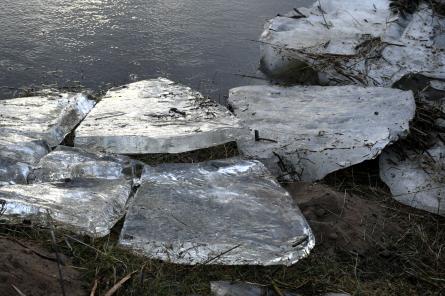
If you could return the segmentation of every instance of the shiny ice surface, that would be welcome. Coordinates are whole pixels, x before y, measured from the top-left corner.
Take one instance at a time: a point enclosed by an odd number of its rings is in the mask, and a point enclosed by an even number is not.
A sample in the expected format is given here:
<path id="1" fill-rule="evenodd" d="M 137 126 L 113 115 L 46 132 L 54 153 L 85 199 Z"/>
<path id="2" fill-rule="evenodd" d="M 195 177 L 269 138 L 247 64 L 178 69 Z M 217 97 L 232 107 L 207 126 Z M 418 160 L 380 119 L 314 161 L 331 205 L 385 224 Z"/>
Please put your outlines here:
<path id="1" fill-rule="evenodd" d="M 18 98 L 0 101 L 0 133 L 2 136 L 2 140 L 6 140 L 4 134 L 11 143 L 18 143 L 29 142 L 22 138 L 27 137 L 37 140 L 41 140 L 46 142 L 51 147 L 58 145 L 64 138 L 86 115 L 94 106 L 94 101 L 88 99 L 85 95 L 79 94 L 55 93 L 50 95 Z"/>
<path id="2" fill-rule="evenodd" d="M 0 140 L 0 185 L 11 184 L 26 184 L 27 182 L 28 175 L 31 169 L 31 165 L 37 163 L 41 157 L 47 154 L 50 150 L 46 143 L 42 141 L 37 141 L 31 138 L 25 137 L 20 137 L 25 141 L 30 141 L 28 142 L 14 143 L 8 139 L 6 135 L 5 138 Z M 13 138 L 17 138 L 15 134 Z"/>
<path id="3" fill-rule="evenodd" d="M 137 173 L 137 168 L 139 164 L 129 158 L 130 157 L 105 154 L 99 154 L 87 152 L 77 148 L 63 146 L 59 146 L 53 151 L 41 159 L 39 163 L 34 169 L 29 179 L 35 182 L 48 182 L 68 179 L 89 178 L 95 178 L 115 180 L 116 179 L 130 179 L 138 178 Z"/>
<path id="4" fill-rule="evenodd" d="M 291 265 L 309 254 L 314 245 L 314 237 L 308 224 L 288 193 L 275 181 L 268 171 L 260 162 L 233 159 L 193 164 L 167 164 L 156 167 L 147 167 L 142 178 L 142 184 L 130 206 L 119 241 L 119 245 L 149 257 L 180 264 L 271 265 Z"/>
<path id="5" fill-rule="evenodd" d="M 64 182 L 39 183 L 28 185 L 9 185 L 0 187 L 0 199 L 6 202 L 5 207 L 6 211 L 1 218 L 14 222 L 20 222 L 24 220 L 30 220 L 36 224 L 42 224 L 53 223 L 63 228 L 95 237 L 107 236 L 111 227 L 124 215 L 126 202 L 132 189 L 130 183 L 125 180 L 87 179 L 78 179 Z"/>
<path id="6" fill-rule="evenodd" d="M 285 76 L 290 73 L 295 77 L 303 77 L 309 67 L 319 73 L 319 80 L 323 83 L 333 85 L 354 83 L 372 86 L 390 86 L 408 74 L 422 74 L 428 77 L 445 78 L 445 55 L 443 51 L 443 36 L 442 29 L 445 24 L 445 20 L 425 5 L 421 5 L 417 12 L 406 18 L 392 14 L 389 8 L 389 0 L 319 0 L 312 7 L 295 10 L 285 16 L 276 17 L 268 22 L 261 37 L 262 49 L 262 66 L 265 71 L 273 76 Z"/>
<path id="7" fill-rule="evenodd" d="M 444 144 L 438 144 L 421 154 L 409 150 L 397 151 L 392 148 L 385 150 L 380 159 L 380 174 L 381 178 L 389 187 L 394 198 L 403 204 L 444 216 L 445 216 L 445 148 Z"/>
<path id="8" fill-rule="evenodd" d="M 4 100 L 0 100 L 0 184 L 17 183 L 26 183 L 26 179 L 31 165 L 35 164 L 45 155 L 50 151 L 50 147 L 58 145 L 64 138 L 85 116 L 94 106 L 94 102 L 90 100 L 85 96 L 81 94 L 53 93 L 44 96 L 28 97 Z"/>
<path id="9" fill-rule="evenodd" d="M 108 92 L 76 130 L 75 146 L 96 151 L 103 151 L 122 154 L 173 153 L 178 153 L 215 146 L 236 140 L 242 132 L 237 119 L 224 107 L 212 102 L 204 97 L 198 92 L 164 78 L 140 81 L 112 89 Z"/>
<path id="10" fill-rule="evenodd" d="M 26 184 L 28 175 L 31 169 L 30 166 L 24 163 L 18 163 L 14 161 L 4 160 L 6 159 L 0 159 L 0 186 L 11 184 Z"/>
<path id="11" fill-rule="evenodd" d="M 131 192 L 133 180 L 138 179 L 137 172 L 138 164 L 125 156 L 117 156 L 91 153 L 75 148 L 59 146 L 56 150 L 43 157 L 30 174 L 28 180 L 34 184 L 28 185 L 13 185 L 0 187 L 0 199 L 6 202 L 6 211 L 1 217 L 13 221 L 29 220 L 36 224 L 53 222 L 63 228 L 72 230 L 80 233 L 98 237 L 107 235 L 110 229 L 125 213 L 125 206 Z"/>
<path id="12" fill-rule="evenodd" d="M 415 113 L 415 102 L 411 92 L 385 88 L 364 88 L 356 86 L 311 87 L 247 86 L 230 90 L 229 101 L 237 117 L 251 130 L 251 138 L 238 142 L 238 147 L 243 154 L 261 160 L 275 174 L 284 178 L 292 178 L 304 181 L 313 181 L 321 179 L 330 173 L 378 156 L 384 147 L 408 134 L 409 124 Z M 253 136 L 256 130 L 257 136 Z"/>

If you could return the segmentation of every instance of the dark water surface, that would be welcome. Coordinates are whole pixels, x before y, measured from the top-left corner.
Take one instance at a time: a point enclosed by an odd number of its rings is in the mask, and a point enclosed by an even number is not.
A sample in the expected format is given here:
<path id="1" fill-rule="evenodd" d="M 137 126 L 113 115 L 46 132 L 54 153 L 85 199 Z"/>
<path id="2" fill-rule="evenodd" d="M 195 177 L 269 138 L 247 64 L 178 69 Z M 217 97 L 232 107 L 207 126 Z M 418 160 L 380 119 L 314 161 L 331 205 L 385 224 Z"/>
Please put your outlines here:
<path id="1" fill-rule="evenodd" d="M 193 87 L 218 100 L 227 94 L 229 88 L 245 84 L 258 83 L 262 81 L 242 77 L 236 74 L 260 76 L 257 72 L 259 53 L 257 41 L 265 20 L 310 2 L 306 0 L 72 0 L 1 0 L 0 17 L 0 98 L 13 97 L 15 88 L 49 85 L 68 86 L 79 84 L 97 90 L 141 79 L 163 76 Z"/>

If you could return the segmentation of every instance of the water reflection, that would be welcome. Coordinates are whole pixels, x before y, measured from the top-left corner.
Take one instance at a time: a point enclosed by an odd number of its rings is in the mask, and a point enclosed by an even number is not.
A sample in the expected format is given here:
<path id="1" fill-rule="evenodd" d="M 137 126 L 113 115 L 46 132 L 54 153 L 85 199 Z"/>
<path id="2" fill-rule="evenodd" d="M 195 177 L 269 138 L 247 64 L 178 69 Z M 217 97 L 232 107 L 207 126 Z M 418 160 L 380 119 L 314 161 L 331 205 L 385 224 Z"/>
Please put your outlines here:
<path id="1" fill-rule="evenodd" d="M 309 1 L 279 0 L 222 0 L 218 1 L 196 0 L 76 0 L 69 1 L 55 0 L 3 0 L 0 15 L 2 26 L 0 33 L 0 86 L 17 87 L 46 84 L 70 85 L 78 83 L 95 89 L 128 82 L 132 79 L 140 79 L 161 76 L 166 76 L 196 88 L 218 99 L 226 93 L 228 88 L 247 83 L 255 83 L 234 74 L 255 74 L 258 62 L 258 45 L 250 40 L 257 39 L 265 20 L 280 12 L 284 12 Z M 11 96 L 9 89 L 1 88 L 0 97 Z"/>

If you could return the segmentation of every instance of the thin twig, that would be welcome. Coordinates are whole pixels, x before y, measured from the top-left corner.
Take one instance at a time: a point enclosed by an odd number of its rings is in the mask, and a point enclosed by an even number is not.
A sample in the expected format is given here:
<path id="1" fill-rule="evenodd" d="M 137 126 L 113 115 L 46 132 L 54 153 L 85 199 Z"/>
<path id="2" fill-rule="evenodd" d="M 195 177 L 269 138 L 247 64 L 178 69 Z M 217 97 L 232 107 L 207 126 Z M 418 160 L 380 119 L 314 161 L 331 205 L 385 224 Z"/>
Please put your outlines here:
<path id="1" fill-rule="evenodd" d="M 323 20 L 324 18 L 325 25 L 327 29 L 330 29 L 330 27 L 328 23 L 327 22 L 326 17 L 325 19 L 325 14 L 321 6 L 320 0 L 318 0 L 319 5 L 318 7 L 320 11 L 322 14 Z"/>
<path id="2" fill-rule="evenodd" d="M 65 237 L 74 241 L 78 243 L 95 251 L 103 256 L 109 257 L 114 260 L 121 263 L 125 263 L 123 261 L 111 255 L 107 254 L 100 250 L 90 245 L 89 245 L 82 241 L 71 236 L 65 234 Z"/>
<path id="3" fill-rule="evenodd" d="M 51 222 L 51 217 L 49 213 L 49 211 L 47 211 L 47 213 L 50 229 L 51 238 L 54 250 L 56 255 L 57 261 L 58 270 L 59 274 L 59 279 L 62 292 L 62 296 L 66 296 L 64 284 L 63 274 L 61 264 L 61 258 L 60 258 L 57 245 L 54 232 L 54 226 Z"/>
<path id="4" fill-rule="evenodd" d="M 123 284 L 129 280 L 132 276 L 132 275 L 136 273 L 138 271 L 134 271 L 127 275 L 123 278 L 117 283 L 107 292 L 106 292 L 104 296 L 110 296 L 114 294 L 118 289 L 122 287 Z"/>
<path id="5" fill-rule="evenodd" d="M 284 295 L 275 282 L 276 281 L 272 281 L 272 285 L 273 289 L 278 296 L 284 296 Z"/>
<path id="6" fill-rule="evenodd" d="M 205 261 L 202 265 L 205 265 L 219 258 L 228 253 L 241 246 L 240 244 L 238 245 L 237 245 L 223 252 L 218 255 L 211 258 Z"/>
<path id="7" fill-rule="evenodd" d="M 99 280 L 95 279 L 90 295 L 91 296 L 95 296 L 96 290 L 98 285 L 98 281 Z"/>
<path id="8" fill-rule="evenodd" d="M 269 81 L 269 79 L 262 77 L 255 76 L 253 75 L 249 75 L 236 73 L 232 73 L 232 75 L 239 76 L 244 78 L 248 78 L 260 80 Z"/>
<path id="9" fill-rule="evenodd" d="M 18 289 L 15 285 L 11 284 L 11 285 L 16 292 L 21 296 L 26 296 L 23 292 Z"/>
<path id="10" fill-rule="evenodd" d="M 57 261 L 57 265 L 58 267 L 60 284 L 63 296 L 66 296 L 64 284 L 63 274 L 61 266 L 61 260 L 59 255 L 57 246 L 53 229 L 50 230 L 52 242 L 54 250 L 56 255 Z"/>
<path id="11" fill-rule="evenodd" d="M 37 251 L 32 248 L 27 246 L 19 241 L 11 237 L 4 236 L 0 236 L 0 238 L 5 239 L 12 241 L 17 244 L 31 251 L 36 255 L 44 259 L 56 262 L 57 260 L 57 259 L 53 257 L 47 256 Z"/>
<path id="12" fill-rule="evenodd" d="M 1 216 L 5 213 L 6 209 L 6 201 L 2 199 L 0 199 L 0 216 Z"/>

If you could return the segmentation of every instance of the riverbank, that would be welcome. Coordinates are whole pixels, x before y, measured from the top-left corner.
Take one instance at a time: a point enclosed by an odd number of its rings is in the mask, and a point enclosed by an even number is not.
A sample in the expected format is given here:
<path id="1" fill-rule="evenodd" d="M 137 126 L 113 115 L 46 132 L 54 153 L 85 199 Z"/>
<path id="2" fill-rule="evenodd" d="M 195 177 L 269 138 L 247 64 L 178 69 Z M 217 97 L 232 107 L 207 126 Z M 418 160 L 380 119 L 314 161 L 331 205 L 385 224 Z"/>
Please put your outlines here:
<path id="1" fill-rule="evenodd" d="M 0 232 L 4 243 L 3 290 L 22 295 L 54 293 L 82 286 L 85 295 L 210 295 L 215 281 L 248 282 L 267 288 L 276 295 L 324 295 L 331 292 L 356 295 L 440 295 L 445 289 L 444 263 L 445 227 L 440 194 L 431 193 L 429 185 L 441 182 L 442 167 L 433 165 L 435 155 L 428 152 L 430 148 L 443 142 L 443 131 L 438 124 L 444 113 L 432 103 L 431 88 L 440 94 L 444 89 L 439 76 L 433 78 L 425 87 L 401 88 L 408 91 L 365 86 L 249 87 L 235 89 L 230 92 L 231 112 L 188 88 L 163 78 L 142 81 L 112 89 L 93 100 L 82 94 L 62 94 L 39 97 L 38 104 L 30 104 L 28 98 L 5 101 L 2 116 L 5 120 L 1 165 L 5 167 L 0 191 L 1 217 Z M 332 12 L 316 6 L 307 15 L 295 9 L 290 16 L 276 18 L 289 26 L 315 19 L 322 32 L 329 33 L 338 7 L 331 4 Z M 394 183 L 402 184 L 408 178 L 393 182 L 399 171 L 409 175 L 412 169 L 422 172 L 427 184 L 418 191 L 403 193 L 405 206 L 395 200 L 402 195 L 394 194 Z M 359 77 L 368 70 L 351 77 L 334 66 L 318 76 L 328 82 Z M 386 22 L 387 11 L 379 11 L 386 2 L 382 0 L 378 6 L 368 5 L 365 11 L 377 20 L 372 24 L 379 28 Z M 7 247 L 18 243 L 34 259 L 32 272 L 17 257 L 17 251 Z M 51 285 L 37 287 L 32 281 L 43 268 L 51 279 Z M 23 107 L 32 105 L 37 116 L 24 123 Z M 343 31 L 336 43 L 329 41 L 319 50 L 333 50 L 343 43 Z M 373 74 L 388 86 L 393 80 L 377 71 Z M 403 45 L 392 43 L 379 49 L 412 46 L 402 37 Z M 406 168 L 400 165 L 409 160 L 421 165 Z M 403 62 L 404 73 L 414 71 L 411 64 Z M 417 38 L 420 48 L 429 54 L 429 47 Z M 417 195 L 426 191 L 432 202 Z M 241 154 L 254 159 L 230 159 Z M 280 60 L 281 51 L 276 51 L 272 60 Z M 19 153 L 24 146 L 33 153 Z M 278 32 L 272 24 L 269 34 Z M 369 20 L 361 20 L 366 28 Z"/>
<path id="2" fill-rule="evenodd" d="M 58 251 L 71 261 L 86 294 L 103 295 L 123 279 L 127 279 L 113 295 L 209 295 L 211 281 L 244 281 L 261 284 L 280 291 L 290 291 L 308 295 L 320 295 L 327 292 L 345 292 L 356 295 L 437 295 L 445 288 L 443 268 L 445 261 L 442 249 L 445 244 L 445 219 L 401 205 L 392 199 L 387 189 L 380 183 L 374 174 L 367 175 L 374 164 L 369 163 L 363 166 L 367 171 L 356 169 L 329 175 L 327 184 L 312 185 L 297 183 L 283 184 L 293 196 L 304 196 L 299 205 L 316 235 L 317 244 L 311 255 L 291 267 L 217 266 L 187 266 L 171 264 L 136 256 L 116 246 L 123 220 L 113 228 L 111 234 L 101 239 L 93 239 L 64 232 L 56 232 L 56 242 Z M 28 225 L 13 226 L 2 224 L 0 228 L 3 239 L 16 240 L 29 247 L 39 246 L 44 250 L 54 253 L 53 245 L 49 229 L 34 228 Z M 236 155 L 236 150 L 231 146 L 222 146 L 212 152 L 208 151 L 203 155 L 191 154 L 179 156 L 175 161 L 179 162 L 211 157 L 217 158 Z M 37 288 L 26 283 L 27 276 L 32 276 L 25 267 L 17 267 L 16 272 L 22 270 L 21 278 L 23 285 L 18 287 L 27 295 L 32 291 L 39 295 L 48 295 L 46 291 L 37 292 Z M 64 281 L 68 282 L 72 280 L 65 275 Z M 53 260 L 45 264 L 57 265 Z M 156 157 L 151 163 L 160 161 Z"/>

